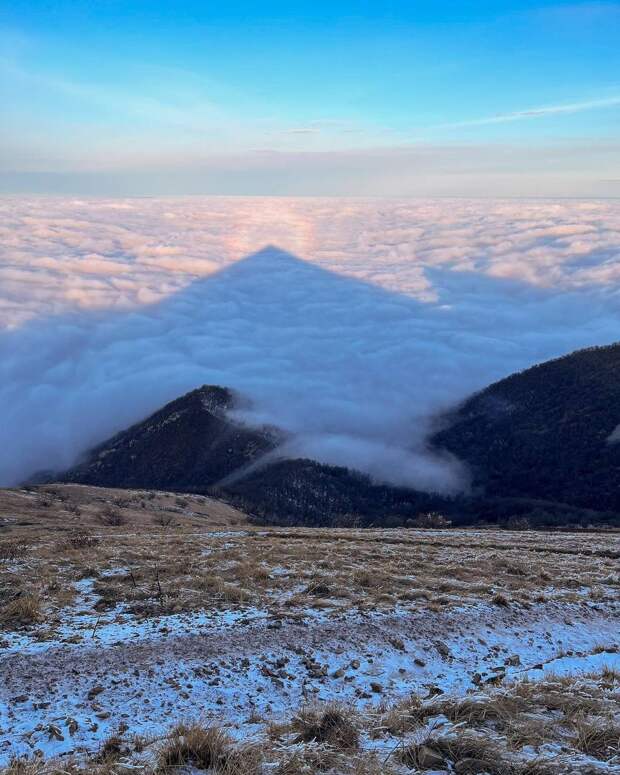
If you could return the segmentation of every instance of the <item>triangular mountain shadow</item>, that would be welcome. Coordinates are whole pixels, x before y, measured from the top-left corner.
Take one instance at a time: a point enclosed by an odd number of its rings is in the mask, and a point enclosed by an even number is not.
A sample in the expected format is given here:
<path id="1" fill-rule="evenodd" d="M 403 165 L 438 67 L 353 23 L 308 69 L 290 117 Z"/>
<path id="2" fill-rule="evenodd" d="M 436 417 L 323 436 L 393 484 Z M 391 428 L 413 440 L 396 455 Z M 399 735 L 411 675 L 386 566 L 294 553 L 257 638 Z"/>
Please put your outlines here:
<path id="1" fill-rule="evenodd" d="M 181 464 L 158 482 L 135 478 L 130 486 L 160 486 L 204 490 L 224 481 L 227 494 L 266 518 L 326 524 L 356 513 L 366 522 L 400 523 L 424 509 L 441 508 L 460 520 L 512 516 L 532 509 L 531 504 L 491 508 L 488 501 L 455 499 L 425 494 L 415 489 L 380 485 L 340 467 L 322 465 L 299 458 L 312 456 L 312 442 L 328 438 L 349 467 L 371 470 L 377 448 L 393 468 L 413 452 L 412 464 L 438 463 L 422 444 L 427 427 L 422 420 L 455 398 L 429 370 L 428 353 L 445 352 L 445 370 L 453 372 L 457 355 L 466 366 L 458 376 L 462 393 L 492 380 L 480 372 L 489 339 L 473 340 L 470 353 L 458 335 L 459 315 L 450 308 L 448 297 L 432 304 L 311 264 L 271 245 L 194 283 L 160 302 L 127 312 L 114 311 L 77 313 L 32 322 L 18 333 L 20 346 L 29 348 L 27 383 L 36 399 L 21 402 L 19 391 L 5 396 L 11 409 L 8 427 L 14 480 L 38 469 L 69 468 L 81 452 L 155 411 L 156 415 L 130 429 L 149 424 L 171 430 L 176 398 L 202 384 L 220 384 L 254 400 L 254 407 L 222 417 L 195 413 L 205 396 L 180 399 L 188 427 L 172 445 Z M 459 284 L 496 297 L 511 297 L 526 292 L 524 283 L 433 269 L 438 288 L 447 287 L 457 296 Z M 294 435 L 309 428 L 309 445 L 290 449 L 291 459 L 270 461 L 268 467 L 252 466 L 258 455 L 273 451 L 274 438 L 260 427 L 281 417 L 280 426 Z M 528 364 L 527 354 L 520 350 L 510 368 L 493 363 L 488 369 L 492 378 Z M 223 461 L 231 453 L 234 467 L 198 451 L 210 445 Z M 446 472 L 439 466 L 427 475 L 427 490 Z M 5 383 L 18 384 L 10 364 L 4 361 Z M 0 349 L 11 350 L 11 333 L 0 335 Z M 192 439 L 187 455 L 180 452 L 185 435 Z M 21 443 L 23 428 L 35 430 Z M 241 467 L 244 478 L 229 477 Z M 355 458 L 361 447 L 364 466 Z M 241 417 L 253 427 L 238 424 Z"/>
<path id="2" fill-rule="evenodd" d="M 80 311 L 32 321 L 18 331 L 0 334 L 0 352 L 9 353 L 2 363 L 5 406 L 10 407 L 4 432 L 13 449 L 4 468 L 5 483 L 15 482 L 36 470 L 48 468 L 50 460 L 68 468 L 84 450 L 146 416 L 174 398 L 202 384 L 222 384 L 254 399 L 255 411 L 245 413 L 246 420 L 261 425 L 282 418 L 281 425 L 295 434 L 301 425 L 314 439 L 327 434 L 339 444 L 341 438 L 361 435 L 371 445 L 388 438 L 404 450 L 419 437 L 420 418 L 432 407 L 452 402 L 454 394 L 436 395 L 416 410 L 420 396 L 415 392 L 428 376 L 420 366 L 429 342 L 422 332 L 428 324 L 449 343 L 445 312 L 412 298 L 304 261 L 274 246 L 270 246 L 194 282 L 159 302 L 131 310 Z M 28 359 L 11 358 L 11 350 L 28 351 Z M 33 428 L 36 444 L 23 436 L 23 428 Z M 474 379 L 462 389 L 483 384 Z M 25 359 L 28 373 L 20 373 Z"/>

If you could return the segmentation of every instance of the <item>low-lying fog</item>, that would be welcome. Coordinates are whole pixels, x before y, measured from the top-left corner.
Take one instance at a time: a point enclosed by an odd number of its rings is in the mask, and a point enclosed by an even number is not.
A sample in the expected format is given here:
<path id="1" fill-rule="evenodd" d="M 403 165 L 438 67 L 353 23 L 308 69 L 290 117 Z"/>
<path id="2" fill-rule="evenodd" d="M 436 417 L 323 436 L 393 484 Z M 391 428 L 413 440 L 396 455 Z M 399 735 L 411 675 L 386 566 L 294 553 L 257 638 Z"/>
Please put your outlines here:
<path id="1" fill-rule="evenodd" d="M 584 346 L 609 343 L 620 338 L 620 202 L 604 201 L 226 199 L 218 198 L 99 200 L 5 198 L 0 205 L 0 485 L 14 484 L 37 470 L 69 466 L 83 450 L 199 384 L 215 383 L 235 388 L 253 399 L 253 408 L 242 415 L 247 421 L 272 423 L 293 432 L 287 453 L 359 468 L 382 480 L 447 491 L 466 487 L 467 476 L 458 463 L 431 454 L 424 446 L 432 416 L 479 388 L 515 370 Z"/>

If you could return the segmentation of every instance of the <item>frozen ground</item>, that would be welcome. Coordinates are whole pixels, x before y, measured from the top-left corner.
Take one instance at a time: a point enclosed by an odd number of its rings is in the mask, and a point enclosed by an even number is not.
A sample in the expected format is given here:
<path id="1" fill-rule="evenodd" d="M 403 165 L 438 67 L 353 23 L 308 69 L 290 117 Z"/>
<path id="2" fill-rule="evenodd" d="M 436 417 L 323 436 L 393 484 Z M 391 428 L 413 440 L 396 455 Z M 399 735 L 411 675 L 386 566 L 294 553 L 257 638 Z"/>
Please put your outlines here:
<path id="1" fill-rule="evenodd" d="M 358 720 L 360 752 L 391 761 L 382 768 L 358 772 L 422 771 L 419 752 L 405 753 L 423 738 L 459 734 L 465 721 L 469 732 L 502 741 L 501 769 L 472 770 L 511 774 L 506 761 L 555 760 L 578 772 L 620 772 L 619 741 L 597 748 L 582 730 L 594 717 L 620 730 L 618 561 L 620 540 L 615 534 L 549 534 L 499 531 L 343 530 L 254 529 L 238 513 L 207 499 L 180 499 L 162 494 L 115 494 L 121 525 L 103 525 L 110 514 L 110 492 L 69 486 L 3 494 L 3 504 L 21 504 L 23 511 L 0 539 L 2 596 L 0 616 L 0 756 L 3 762 L 25 755 L 96 757 L 110 739 L 150 741 L 123 758 L 143 765 L 174 724 L 193 721 L 225 728 L 234 739 L 261 741 L 267 757 L 293 756 L 300 744 L 289 726 L 303 707 L 315 708 L 337 702 Z M 462 715 L 463 701 L 496 708 L 500 694 L 512 709 Z M 552 691 L 578 705 L 577 711 L 550 709 L 547 693 Z M 22 504 L 48 499 L 39 519 Z M 532 731 L 532 713 L 547 732 Z M 301 767 L 296 770 L 259 770 L 289 773 L 320 771 Z M 441 771 L 454 771 L 446 751 Z M 174 513 L 174 522 L 163 526 L 162 514 Z"/>
<path id="2" fill-rule="evenodd" d="M 241 729 L 251 716 L 279 718 L 306 702 L 338 700 L 362 706 L 400 698 L 414 691 L 424 696 L 437 691 L 460 694 L 479 685 L 519 676 L 541 677 L 545 670 L 577 670 L 619 662 L 616 653 L 591 656 L 602 645 L 613 653 L 620 648 L 619 607 L 600 613 L 569 605 L 546 604 L 525 612 L 506 611 L 491 605 L 475 605 L 444 612 L 347 614 L 334 621 L 311 610 L 297 621 L 269 620 L 263 612 L 173 615 L 130 623 L 115 615 L 93 633 L 93 616 L 75 617 L 60 639 L 42 643 L 24 636 L 14 640 L 5 651 L 0 666 L 3 676 L 0 710 L 3 755 L 43 750 L 47 755 L 83 750 L 92 751 L 117 730 L 120 721 L 130 724 L 132 732 L 147 737 L 164 734 L 172 715 L 178 719 L 205 718 Z M 69 643 L 71 630 L 87 636 L 79 643 Z"/>

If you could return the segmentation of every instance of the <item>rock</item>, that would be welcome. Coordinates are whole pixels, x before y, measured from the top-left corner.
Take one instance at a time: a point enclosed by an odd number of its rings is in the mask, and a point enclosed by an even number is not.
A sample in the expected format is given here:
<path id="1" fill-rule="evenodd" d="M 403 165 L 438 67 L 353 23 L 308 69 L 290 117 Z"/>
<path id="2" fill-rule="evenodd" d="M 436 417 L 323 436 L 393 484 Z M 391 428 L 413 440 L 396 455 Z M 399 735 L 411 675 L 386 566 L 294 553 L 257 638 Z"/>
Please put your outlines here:
<path id="1" fill-rule="evenodd" d="M 89 691 L 86 697 L 90 700 L 92 700 L 97 696 L 104 691 L 104 687 L 99 685 L 92 687 Z"/>
<path id="2" fill-rule="evenodd" d="M 445 761 L 442 755 L 427 745 L 421 744 L 416 751 L 416 756 L 419 766 L 424 769 L 436 769 L 443 768 Z"/>
<path id="3" fill-rule="evenodd" d="M 47 727 L 48 737 L 50 741 L 54 740 L 59 741 L 64 741 L 64 737 L 59 727 L 53 724 L 51 724 Z"/>
<path id="4" fill-rule="evenodd" d="M 425 684 L 426 688 L 427 688 L 429 693 L 426 699 L 429 699 L 435 696 L 439 695 L 444 694 L 444 690 L 435 684 Z"/>
<path id="5" fill-rule="evenodd" d="M 458 775 L 479 775 L 489 772 L 489 763 L 469 756 L 468 758 L 464 758 L 458 761 L 454 765 L 454 772 Z"/>

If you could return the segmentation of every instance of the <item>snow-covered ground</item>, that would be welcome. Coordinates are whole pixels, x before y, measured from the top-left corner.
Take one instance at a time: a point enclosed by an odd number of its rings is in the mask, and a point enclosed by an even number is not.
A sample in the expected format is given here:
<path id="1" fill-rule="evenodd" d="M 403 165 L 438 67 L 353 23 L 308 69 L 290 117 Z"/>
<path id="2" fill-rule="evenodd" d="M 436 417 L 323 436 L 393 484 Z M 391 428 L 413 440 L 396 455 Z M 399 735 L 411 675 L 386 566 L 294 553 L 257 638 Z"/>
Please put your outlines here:
<path id="1" fill-rule="evenodd" d="M 456 695 L 481 686 L 520 677 L 540 677 L 549 672 L 586 671 L 605 665 L 620 665 L 620 606 L 599 610 L 576 605 L 549 603 L 518 612 L 487 604 L 470 605 L 444 612 L 344 614 L 335 619 L 311 609 L 299 620 L 270 619 L 266 611 L 253 609 L 162 616 L 139 621 L 114 610 L 99 621 L 89 613 L 74 614 L 50 641 L 38 641 L 21 632 L 10 637 L 1 657 L 0 720 L 2 758 L 42 750 L 47 756 L 79 751 L 93 751 L 123 723 L 134 733 L 147 737 L 163 734 L 173 720 L 207 718 L 243 731 L 250 716 L 282 718 L 304 703 L 338 700 L 364 707 L 417 692 L 424 696 L 442 692 Z M 88 603 L 88 584 L 82 583 L 83 603 Z M 83 636 L 71 643 L 70 633 Z"/>
<path id="2" fill-rule="evenodd" d="M 505 757 L 567 759 L 563 773 L 618 772 L 620 752 L 613 750 L 615 729 L 620 740 L 620 612 L 618 564 L 620 537 L 612 532 L 539 533 L 498 530 L 320 529 L 253 527 L 241 513 L 211 499 L 193 497 L 180 504 L 174 494 L 110 491 L 56 484 L 40 490 L 0 492 L 0 502 L 11 521 L 0 539 L 0 767 L 16 755 L 72 756 L 91 764 L 111 738 L 120 738 L 133 765 L 154 754 L 176 723 L 190 721 L 226 728 L 234 741 L 258 740 L 267 763 L 291 756 L 322 756 L 311 736 L 298 744 L 300 710 L 338 703 L 356 720 L 361 742 L 355 757 L 376 754 L 379 763 L 357 772 L 367 775 L 408 772 L 400 757 L 428 736 L 448 765 L 452 736 L 491 736 L 500 765 L 489 771 L 505 775 Z M 123 515 L 122 526 L 104 526 L 99 517 L 112 504 Z M 606 728 L 603 744 L 587 730 L 594 724 Z M 88 763 L 84 772 L 110 775 Z M 273 772 L 275 766 L 251 771 L 251 775 Z M 175 515 L 164 528 L 161 516 Z M 380 764 L 390 755 L 390 770 Z"/>

